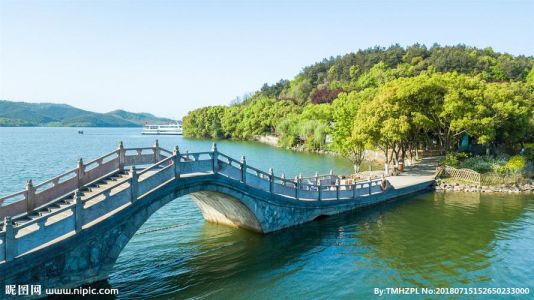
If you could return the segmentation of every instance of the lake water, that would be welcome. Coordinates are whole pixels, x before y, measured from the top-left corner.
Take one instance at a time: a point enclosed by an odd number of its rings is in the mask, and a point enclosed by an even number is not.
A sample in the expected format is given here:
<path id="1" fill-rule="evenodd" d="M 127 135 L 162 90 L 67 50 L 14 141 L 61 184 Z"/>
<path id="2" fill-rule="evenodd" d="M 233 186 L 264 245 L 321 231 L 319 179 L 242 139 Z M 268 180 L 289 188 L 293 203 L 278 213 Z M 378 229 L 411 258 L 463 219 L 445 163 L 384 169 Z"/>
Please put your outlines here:
<path id="1" fill-rule="evenodd" d="M 108 281 L 98 285 L 120 289 L 118 299 L 176 299 L 189 298 L 240 299 L 335 298 L 358 299 L 373 297 L 373 287 L 529 287 L 534 296 L 534 195 L 491 195 L 428 192 L 383 205 L 323 219 L 300 226 L 266 235 L 261 235 L 244 230 L 206 223 L 190 197 L 178 198 L 154 214 L 137 233 L 123 251 Z M 75 128 L 0 128 L 0 196 L 22 189 L 27 179 L 32 178 L 37 183 L 74 167 L 79 156 L 89 160 L 115 149 L 119 140 L 124 141 L 125 147 L 146 146 L 153 144 L 154 137 L 140 135 L 140 129 L 84 128 L 85 134 L 80 136 Z M 350 173 L 351 167 L 347 161 L 336 157 L 286 151 L 255 143 L 218 141 L 218 150 L 237 158 L 242 154 L 246 155 L 248 164 L 263 169 L 272 167 L 277 175 L 284 171 L 287 176 L 327 173 L 331 169 L 338 173 Z M 170 149 L 177 144 L 182 151 L 207 151 L 213 141 L 188 139 L 176 136 L 160 136 L 160 146 Z"/>

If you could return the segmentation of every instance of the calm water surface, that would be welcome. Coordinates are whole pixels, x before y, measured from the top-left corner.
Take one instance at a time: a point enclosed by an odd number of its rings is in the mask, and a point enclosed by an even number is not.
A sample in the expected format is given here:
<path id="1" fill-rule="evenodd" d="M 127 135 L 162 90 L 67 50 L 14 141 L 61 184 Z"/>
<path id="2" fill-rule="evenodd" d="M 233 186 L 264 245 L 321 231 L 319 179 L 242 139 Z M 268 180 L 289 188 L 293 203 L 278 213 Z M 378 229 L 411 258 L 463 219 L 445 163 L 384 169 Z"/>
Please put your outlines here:
<path id="1" fill-rule="evenodd" d="M 384 205 L 324 219 L 286 230 L 263 236 L 243 230 L 205 223 L 196 207 L 189 197 L 178 198 L 154 214 L 137 233 L 123 251 L 108 281 L 100 285 L 120 289 L 119 299 L 161 299 L 204 298 L 224 299 L 323 298 L 371 298 L 374 287 L 528 287 L 534 290 L 534 202 L 533 195 L 486 195 L 455 193 L 426 193 Z M 78 135 L 74 128 L 0 128 L 0 194 L 4 195 L 21 189 L 28 178 L 38 182 L 74 167 L 79 156 L 89 160 L 114 149 L 119 140 L 123 140 L 126 147 L 151 145 L 154 138 L 140 135 L 140 129 L 84 129 L 85 135 Z M 334 157 L 290 152 L 254 143 L 218 141 L 219 150 L 235 157 L 245 153 L 248 164 L 265 169 L 272 166 L 276 173 L 284 172 L 288 176 L 313 174 L 316 170 L 323 174 L 332 169 L 340 173 L 349 173 L 352 167 L 346 161 Z M 207 151 L 212 141 L 185 139 L 181 137 L 159 137 L 161 146 L 171 149 L 177 143 L 183 151 Z"/>

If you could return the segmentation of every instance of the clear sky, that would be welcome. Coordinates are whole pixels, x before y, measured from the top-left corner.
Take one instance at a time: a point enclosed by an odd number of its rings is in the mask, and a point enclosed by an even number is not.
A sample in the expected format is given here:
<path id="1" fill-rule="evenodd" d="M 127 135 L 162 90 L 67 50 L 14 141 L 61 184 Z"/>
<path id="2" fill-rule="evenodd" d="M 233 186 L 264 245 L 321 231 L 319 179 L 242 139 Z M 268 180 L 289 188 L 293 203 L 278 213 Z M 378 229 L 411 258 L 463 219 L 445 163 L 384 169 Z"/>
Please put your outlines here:
<path id="1" fill-rule="evenodd" d="M 534 0 L 478 1 L 461 0 L 453 1 L 312 1 L 45 1 L 0 1 L 0 99 L 34 102 L 65 103 L 88 110 L 104 112 L 120 108 L 136 112 L 149 112 L 162 116 L 178 118 L 195 108 L 208 105 L 227 104 L 235 97 L 259 89 L 264 82 L 273 83 L 282 78 L 291 79 L 304 67 L 324 58 L 378 45 L 387 46 L 396 43 L 406 46 L 417 42 L 431 45 L 435 42 L 444 45 L 461 43 L 516 54 L 534 55 Z"/>

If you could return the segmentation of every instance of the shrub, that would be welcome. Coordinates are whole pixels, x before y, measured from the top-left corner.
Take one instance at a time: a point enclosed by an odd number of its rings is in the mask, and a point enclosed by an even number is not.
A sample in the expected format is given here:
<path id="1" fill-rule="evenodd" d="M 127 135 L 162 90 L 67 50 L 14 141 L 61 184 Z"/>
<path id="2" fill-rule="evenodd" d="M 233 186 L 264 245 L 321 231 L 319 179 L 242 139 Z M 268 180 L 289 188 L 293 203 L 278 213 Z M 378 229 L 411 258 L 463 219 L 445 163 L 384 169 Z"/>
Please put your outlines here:
<path id="1" fill-rule="evenodd" d="M 459 165 L 459 161 L 455 153 L 450 152 L 449 154 L 448 152 L 442 162 L 445 165 L 453 167 L 458 167 Z"/>
<path id="2" fill-rule="evenodd" d="M 480 173 L 490 172 L 493 168 L 494 163 L 490 161 L 484 157 L 480 156 L 475 156 L 464 161 L 461 165 L 462 168 L 471 169 L 476 171 Z"/>
<path id="3" fill-rule="evenodd" d="M 459 152 L 457 153 L 453 152 L 449 152 L 442 161 L 441 163 L 447 165 L 447 166 L 458 167 L 460 166 L 461 162 L 469 158 L 469 154 L 464 152 Z"/>
<path id="4" fill-rule="evenodd" d="M 526 158 L 520 155 L 516 155 L 516 156 L 511 157 L 506 164 L 505 167 L 509 172 L 514 173 L 519 173 L 524 169 L 526 165 Z"/>

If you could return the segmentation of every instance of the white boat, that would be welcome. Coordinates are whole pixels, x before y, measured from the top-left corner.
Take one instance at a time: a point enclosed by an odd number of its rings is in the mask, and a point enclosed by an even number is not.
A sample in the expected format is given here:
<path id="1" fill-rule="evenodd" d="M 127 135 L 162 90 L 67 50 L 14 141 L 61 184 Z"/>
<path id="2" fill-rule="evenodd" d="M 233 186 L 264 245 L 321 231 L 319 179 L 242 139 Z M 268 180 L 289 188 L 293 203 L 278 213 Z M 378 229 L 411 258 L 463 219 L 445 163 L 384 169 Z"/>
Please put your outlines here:
<path id="1" fill-rule="evenodd" d="M 180 123 L 178 122 L 174 122 L 176 123 L 171 123 L 162 125 L 152 124 L 145 124 L 145 125 L 142 132 L 143 135 L 182 135 L 182 128 Z"/>

